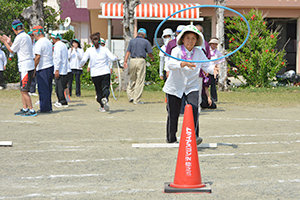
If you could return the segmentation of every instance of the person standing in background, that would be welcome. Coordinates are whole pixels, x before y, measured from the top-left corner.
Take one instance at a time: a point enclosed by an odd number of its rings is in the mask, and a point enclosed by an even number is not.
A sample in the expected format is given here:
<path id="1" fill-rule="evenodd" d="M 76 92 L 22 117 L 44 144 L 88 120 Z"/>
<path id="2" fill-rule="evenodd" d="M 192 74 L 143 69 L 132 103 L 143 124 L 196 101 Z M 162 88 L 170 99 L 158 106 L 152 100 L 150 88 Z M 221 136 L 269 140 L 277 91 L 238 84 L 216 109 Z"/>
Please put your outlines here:
<path id="1" fill-rule="evenodd" d="M 151 59 L 151 61 L 154 61 L 154 58 L 152 54 L 152 50 L 151 45 L 149 41 L 145 39 L 147 34 L 147 33 L 146 29 L 142 28 L 138 29 L 138 34 L 136 38 L 132 39 L 129 43 L 125 56 L 124 63 L 124 69 L 127 69 L 128 66 L 127 61 L 129 57 L 130 56 L 131 56 L 129 69 L 128 70 L 128 74 L 130 78 L 130 82 L 128 84 L 127 90 L 127 94 L 129 101 L 129 102 L 133 102 L 133 104 L 143 104 L 145 103 L 140 100 L 142 95 L 144 86 L 146 71 L 146 62 L 145 60 L 147 53 Z"/>
<path id="2" fill-rule="evenodd" d="M 75 74 L 76 90 L 76 96 L 79 97 L 81 96 L 81 86 L 80 77 L 83 71 L 81 67 L 80 69 L 80 63 L 84 53 L 83 49 L 81 47 L 80 40 L 78 39 L 73 39 L 75 40 L 71 40 L 72 47 L 68 50 L 68 57 L 70 65 L 72 72 L 71 80 L 69 82 L 69 93 L 71 97 L 72 95 L 72 87 L 73 77 Z"/>
<path id="3" fill-rule="evenodd" d="M 5 88 L 4 75 L 3 77 L 4 70 L 6 70 L 7 59 L 5 54 L 1 49 L 2 46 L 0 42 L 0 90 L 4 89 Z"/>

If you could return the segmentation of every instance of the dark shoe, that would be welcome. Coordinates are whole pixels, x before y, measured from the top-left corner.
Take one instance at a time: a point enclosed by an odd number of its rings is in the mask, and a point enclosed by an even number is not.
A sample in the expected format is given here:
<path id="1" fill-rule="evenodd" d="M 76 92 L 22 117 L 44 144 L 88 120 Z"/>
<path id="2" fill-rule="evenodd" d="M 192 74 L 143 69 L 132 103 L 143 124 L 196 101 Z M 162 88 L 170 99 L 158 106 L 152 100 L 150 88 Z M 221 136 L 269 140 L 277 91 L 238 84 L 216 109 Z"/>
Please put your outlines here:
<path id="1" fill-rule="evenodd" d="M 28 113 L 28 109 L 26 112 L 24 109 L 22 109 L 18 112 L 17 112 L 13 114 L 17 116 L 25 114 L 27 111 Z"/>
<path id="2" fill-rule="evenodd" d="M 167 140 L 165 141 L 168 143 L 179 143 L 177 140 L 172 142 L 171 142 Z"/>
<path id="3" fill-rule="evenodd" d="M 42 111 L 38 110 L 37 113 L 52 113 L 53 111 L 52 110 L 48 111 Z"/>
<path id="4" fill-rule="evenodd" d="M 201 144 L 203 140 L 201 137 L 197 137 L 196 139 L 197 145 Z"/>
<path id="5" fill-rule="evenodd" d="M 134 99 L 132 98 L 128 100 L 130 101 L 128 102 L 132 103 Z"/>
<path id="6" fill-rule="evenodd" d="M 26 113 L 21 115 L 22 116 L 28 117 L 33 116 L 37 116 L 37 113 L 34 111 L 27 110 L 29 111 L 27 112 Z"/>

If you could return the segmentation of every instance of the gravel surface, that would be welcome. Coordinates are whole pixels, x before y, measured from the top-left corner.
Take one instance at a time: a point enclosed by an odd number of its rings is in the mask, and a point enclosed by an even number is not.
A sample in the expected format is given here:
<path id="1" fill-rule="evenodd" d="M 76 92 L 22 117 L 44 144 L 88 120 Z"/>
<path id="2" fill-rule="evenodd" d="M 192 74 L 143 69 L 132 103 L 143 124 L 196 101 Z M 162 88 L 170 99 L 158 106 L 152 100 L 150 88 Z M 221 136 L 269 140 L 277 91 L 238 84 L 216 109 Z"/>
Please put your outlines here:
<path id="1" fill-rule="evenodd" d="M 246 107 L 229 102 L 218 102 L 218 110 L 203 110 L 200 115 L 200 134 L 205 143 L 220 143 L 217 148 L 207 148 L 198 150 L 202 181 L 211 185 L 212 194 L 163 194 L 164 182 L 173 182 L 175 172 L 178 148 L 133 148 L 132 143 L 165 143 L 166 111 L 164 102 L 147 102 L 143 105 L 135 105 L 122 101 L 110 100 L 110 112 L 102 113 L 98 111 L 98 106 L 93 96 L 77 98 L 73 98 L 68 108 L 54 108 L 54 112 L 50 114 L 40 114 L 36 117 L 29 117 L 13 116 L 14 112 L 18 111 L 20 104 L 20 96 L 13 96 L 6 100 L 5 95 L 1 95 L 0 116 L 0 141 L 13 141 L 13 147 L 0 147 L 0 199 L 138 199 L 184 199 L 300 199 L 300 120 L 299 115 L 300 107 L 288 107 L 284 108 L 268 107 Z M 182 122 L 180 124 L 178 136 L 180 136 Z"/>

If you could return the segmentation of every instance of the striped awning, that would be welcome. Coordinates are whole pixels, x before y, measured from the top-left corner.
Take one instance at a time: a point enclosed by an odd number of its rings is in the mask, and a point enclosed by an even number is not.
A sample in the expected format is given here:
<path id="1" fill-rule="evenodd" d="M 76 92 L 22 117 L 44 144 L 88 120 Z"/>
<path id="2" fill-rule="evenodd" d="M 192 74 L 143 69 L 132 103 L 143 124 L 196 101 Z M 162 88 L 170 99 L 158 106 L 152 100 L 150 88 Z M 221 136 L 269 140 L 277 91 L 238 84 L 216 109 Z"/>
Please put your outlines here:
<path id="1" fill-rule="evenodd" d="M 135 9 L 135 19 L 145 19 L 158 20 L 162 20 L 179 10 L 186 8 L 195 6 L 200 4 L 192 3 L 143 3 L 138 5 Z M 123 3 L 101 3 L 102 11 L 102 15 L 99 15 L 99 18 L 123 19 Z M 190 9 L 179 13 L 171 18 L 169 19 L 178 20 L 186 20 L 199 19 L 200 17 L 199 8 L 193 8 L 195 9 Z"/>

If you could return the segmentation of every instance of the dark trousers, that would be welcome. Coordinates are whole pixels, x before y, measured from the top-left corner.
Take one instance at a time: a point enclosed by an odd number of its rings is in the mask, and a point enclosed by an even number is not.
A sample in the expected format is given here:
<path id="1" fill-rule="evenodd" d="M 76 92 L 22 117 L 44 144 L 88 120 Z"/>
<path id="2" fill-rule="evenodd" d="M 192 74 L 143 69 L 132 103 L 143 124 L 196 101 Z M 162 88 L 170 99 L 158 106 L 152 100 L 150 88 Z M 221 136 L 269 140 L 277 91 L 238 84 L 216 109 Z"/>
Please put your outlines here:
<path id="1" fill-rule="evenodd" d="M 95 77 L 92 77 L 92 80 L 94 84 L 96 92 L 97 97 L 97 101 L 101 106 L 102 107 L 104 106 L 101 101 L 102 98 L 107 98 L 107 101 L 110 94 L 109 85 L 110 87 L 110 74 L 107 74 L 99 76 Z"/>
<path id="2" fill-rule="evenodd" d="M 33 77 L 30 87 L 29 93 L 30 92 L 31 93 L 35 93 L 36 91 L 37 77 L 36 75 L 35 77 Z"/>
<path id="3" fill-rule="evenodd" d="M 72 69 L 72 75 L 68 85 L 69 91 L 70 96 L 72 96 L 72 89 L 73 77 L 75 74 L 76 90 L 76 96 L 80 96 L 81 94 L 81 90 L 80 86 L 81 88 L 80 78 L 82 71 L 83 70 L 80 70 Z"/>
<path id="4" fill-rule="evenodd" d="M 40 110 L 41 112 L 45 112 L 52 111 L 52 105 L 51 101 L 52 91 L 52 84 L 54 67 L 52 65 L 52 67 L 40 70 L 36 72 L 36 77 L 38 86 L 38 90 L 40 103 Z"/>
<path id="5" fill-rule="evenodd" d="M 3 73 L 5 72 L 1 71 L 0 72 L 0 86 L 4 87 L 5 86 Z"/>
<path id="6" fill-rule="evenodd" d="M 66 105 L 68 104 L 66 100 L 64 95 L 64 91 L 67 87 L 68 80 L 67 75 L 60 75 L 58 79 L 55 79 L 56 83 L 56 94 L 58 99 L 58 103 L 59 101 L 62 105 Z"/>
<path id="7" fill-rule="evenodd" d="M 202 101 L 200 105 L 202 107 L 200 108 L 206 109 L 204 108 L 212 109 L 216 109 L 217 107 L 217 106 L 214 101 L 215 100 L 212 100 L 212 104 L 210 105 L 209 105 L 207 96 L 206 95 L 205 93 L 204 95 L 200 96 L 202 97 Z"/>
<path id="8" fill-rule="evenodd" d="M 215 76 L 210 74 L 209 77 L 210 75 L 211 85 L 210 91 L 211 99 L 216 102 L 217 102 L 217 98 L 218 100 L 217 96 L 216 83 L 216 79 L 213 77 Z"/>
<path id="9" fill-rule="evenodd" d="M 177 134 L 178 126 L 178 120 L 182 103 L 182 98 L 178 98 L 178 97 L 173 95 L 167 94 L 167 109 L 168 113 L 167 122 L 167 142 L 172 143 L 176 141 L 177 141 L 176 132 Z M 195 133 L 197 138 L 199 135 L 198 111 L 199 93 L 198 91 L 194 91 L 196 92 L 192 92 L 187 95 L 184 94 L 187 104 L 191 104 L 192 105 L 195 128 Z"/>

